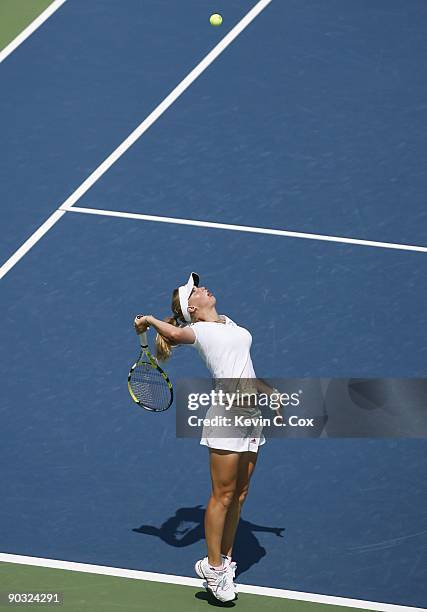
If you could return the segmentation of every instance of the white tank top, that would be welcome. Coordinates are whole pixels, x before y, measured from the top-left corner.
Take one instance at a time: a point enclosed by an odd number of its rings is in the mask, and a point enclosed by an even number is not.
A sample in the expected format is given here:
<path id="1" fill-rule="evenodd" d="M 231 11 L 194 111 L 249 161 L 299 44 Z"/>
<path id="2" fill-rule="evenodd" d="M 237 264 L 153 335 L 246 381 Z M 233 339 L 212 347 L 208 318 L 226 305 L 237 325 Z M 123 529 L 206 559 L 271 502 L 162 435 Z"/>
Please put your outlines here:
<path id="1" fill-rule="evenodd" d="M 252 336 L 248 330 L 238 325 L 224 314 L 225 323 L 207 322 L 198 322 L 190 324 L 195 334 L 196 339 L 193 345 L 198 351 L 214 379 L 229 378 L 256 378 L 250 354 L 250 350 L 252 342 Z"/>

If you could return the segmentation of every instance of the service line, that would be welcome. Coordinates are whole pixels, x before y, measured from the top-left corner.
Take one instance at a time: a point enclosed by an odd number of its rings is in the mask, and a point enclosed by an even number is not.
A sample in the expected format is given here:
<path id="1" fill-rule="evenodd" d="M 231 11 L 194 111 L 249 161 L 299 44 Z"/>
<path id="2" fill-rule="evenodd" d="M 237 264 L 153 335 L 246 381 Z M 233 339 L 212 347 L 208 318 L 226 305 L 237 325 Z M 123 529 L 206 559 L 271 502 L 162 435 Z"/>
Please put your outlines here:
<path id="1" fill-rule="evenodd" d="M 231 224 L 198 220 L 159 216 L 136 213 L 115 211 L 81 207 L 68 207 L 62 206 L 60 210 L 63 211 L 94 215 L 106 216 L 138 220 L 200 227 L 244 232 L 306 239 L 356 245 L 401 250 L 423 252 L 427 253 L 427 247 L 369 240 L 319 234 L 293 231 L 288 230 Z"/>

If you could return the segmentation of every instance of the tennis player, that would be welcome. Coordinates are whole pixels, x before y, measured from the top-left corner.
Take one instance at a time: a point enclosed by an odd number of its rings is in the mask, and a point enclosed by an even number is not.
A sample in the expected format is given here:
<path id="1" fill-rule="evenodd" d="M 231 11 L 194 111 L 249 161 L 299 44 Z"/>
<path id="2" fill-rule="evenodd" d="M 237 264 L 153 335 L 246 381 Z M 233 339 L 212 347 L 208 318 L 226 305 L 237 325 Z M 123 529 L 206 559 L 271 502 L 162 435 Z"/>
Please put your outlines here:
<path id="1" fill-rule="evenodd" d="M 205 533 L 208 555 L 195 563 L 195 572 L 206 580 L 208 588 L 218 600 L 225 602 L 235 600 L 236 588 L 234 582 L 236 564 L 232 559 L 233 545 L 242 505 L 247 495 L 249 484 L 255 468 L 259 447 L 266 442 L 260 427 L 249 427 L 237 437 L 209 437 L 209 429 L 204 427 L 200 444 L 208 446 L 209 450 L 212 491 L 205 514 Z M 220 379 L 254 379 L 257 383 L 250 353 L 252 338 L 248 330 L 239 326 L 226 316 L 217 314 L 215 296 L 205 287 L 199 287 L 199 276 L 192 272 L 186 284 L 174 290 L 172 298 L 172 316 L 163 321 L 151 315 L 140 316 L 133 321 L 138 334 L 153 326 L 157 332 L 156 343 L 157 357 L 163 361 L 169 358 L 173 347 L 180 344 L 191 344 L 195 346 L 215 380 Z"/>

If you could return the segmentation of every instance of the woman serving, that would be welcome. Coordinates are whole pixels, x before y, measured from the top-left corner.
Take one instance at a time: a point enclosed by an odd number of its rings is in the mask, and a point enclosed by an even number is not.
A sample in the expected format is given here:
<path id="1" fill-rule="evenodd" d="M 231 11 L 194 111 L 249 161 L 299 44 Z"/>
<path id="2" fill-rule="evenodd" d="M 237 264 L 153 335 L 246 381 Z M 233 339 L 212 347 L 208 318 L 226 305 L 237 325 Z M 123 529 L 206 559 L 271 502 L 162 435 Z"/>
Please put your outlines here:
<path id="1" fill-rule="evenodd" d="M 201 443 L 209 448 L 212 491 L 205 513 L 205 533 L 208 555 L 195 563 L 196 573 L 207 581 L 208 588 L 217 599 L 223 602 L 234 600 L 236 592 L 233 579 L 237 565 L 232 560 L 232 550 L 242 505 L 247 495 L 250 480 L 256 464 L 258 449 L 265 441 L 260 427 L 245 427 L 238 437 L 215 437 L 207 427 L 203 429 Z M 163 361 L 169 358 L 173 347 L 180 344 L 194 344 L 214 379 L 253 379 L 257 389 L 261 383 L 263 392 L 267 387 L 256 378 L 250 354 L 252 337 L 248 330 L 239 326 L 226 316 L 217 314 L 215 297 L 206 287 L 199 287 L 199 276 L 192 272 L 186 284 L 173 291 L 172 300 L 172 316 L 163 321 L 149 314 L 135 318 L 134 324 L 138 335 L 152 326 L 157 330 L 156 345 L 157 357 Z"/>

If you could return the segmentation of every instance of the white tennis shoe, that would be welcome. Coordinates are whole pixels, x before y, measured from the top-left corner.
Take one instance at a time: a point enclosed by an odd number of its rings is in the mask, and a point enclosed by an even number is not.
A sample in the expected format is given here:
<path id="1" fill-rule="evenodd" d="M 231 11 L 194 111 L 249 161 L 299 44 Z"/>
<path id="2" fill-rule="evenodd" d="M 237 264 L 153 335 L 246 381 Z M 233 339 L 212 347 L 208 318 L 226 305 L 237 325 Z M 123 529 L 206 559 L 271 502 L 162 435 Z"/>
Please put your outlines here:
<path id="1" fill-rule="evenodd" d="M 207 584 L 206 587 L 216 599 L 222 602 L 234 601 L 236 595 L 233 580 L 233 570 L 230 563 L 224 565 L 223 569 L 217 570 L 210 566 L 207 557 L 206 557 L 196 562 L 195 567 L 196 574 L 201 578 L 205 579 Z"/>
<path id="2" fill-rule="evenodd" d="M 235 582 L 234 582 L 236 570 L 237 568 L 237 564 L 234 560 L 233 562 L 231 556 L 229 556 L 221 554 L 222 560 L 223 558 L 223 563 L 227 565 L 230 565 L 232 571 L 233 583 L 236 591 L 237 593 L 237 586 Z"/>

